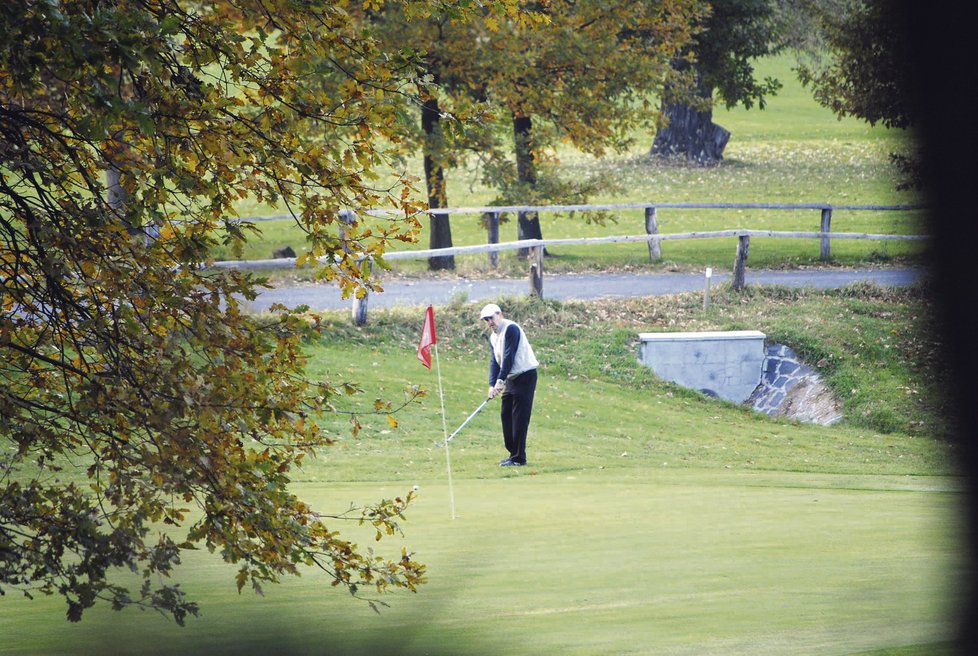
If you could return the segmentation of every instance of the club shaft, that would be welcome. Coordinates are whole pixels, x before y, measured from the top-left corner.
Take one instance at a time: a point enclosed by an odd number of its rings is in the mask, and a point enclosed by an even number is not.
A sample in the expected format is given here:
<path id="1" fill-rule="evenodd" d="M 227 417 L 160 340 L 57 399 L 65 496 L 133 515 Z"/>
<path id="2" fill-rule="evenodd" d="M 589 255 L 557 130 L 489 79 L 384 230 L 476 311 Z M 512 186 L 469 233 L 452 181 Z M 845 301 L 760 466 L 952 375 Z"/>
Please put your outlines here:
<path id="1" fill-rule="evenodd" d="M 446 444 L 452 440 L 480 411 L 486 406 L 490 399 L 487 397 L 466 419 L 446 440 Z"/>

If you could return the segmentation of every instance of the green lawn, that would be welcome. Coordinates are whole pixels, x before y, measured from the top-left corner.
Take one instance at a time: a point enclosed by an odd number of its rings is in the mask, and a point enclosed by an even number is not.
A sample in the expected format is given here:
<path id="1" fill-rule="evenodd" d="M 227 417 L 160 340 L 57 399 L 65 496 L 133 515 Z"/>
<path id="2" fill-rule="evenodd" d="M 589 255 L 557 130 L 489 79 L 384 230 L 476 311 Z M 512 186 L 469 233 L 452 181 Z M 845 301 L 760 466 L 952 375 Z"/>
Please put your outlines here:
<path id="1" fill-rule="evenodd" d="M 0 654 L 546 654 L 852 654 L 900 647 L 908 655 L 939 654 L 951 631 L 949 620 L 958 563 L 955 509 L 959 494 L 949 477 L 808 474 L 652 466 L 628 470 L 587 467 L 558 473 L 528 468 L 512 475 L 489 469 L 493 451 L 471 449 L 455 452 L 456 463 L 482 468 L 485 478 L 455 477 L 456 519 L 451 519 L 445 477 L 359 484 L 304 484 L 299 491 L 311 501 L 332 506 L 405 492 L 409 484 L 420 484 L 420 499 L 410 514 L 406 543 L 429 565 L 429 583 L 416 595 L 401 593 L 386 599 L 391 606 L 377 614 L 310 575 L 267 590 L 265 597 L 235 594 L 232 571 L 204 553 L 186 563 L 193 573 L 184 587 L 203 602 L 203 616 L 180 629 L 152 614 L 95 610 L 77 626 L 64 622 L 61 607 L 51 601 L 0 600 Z"/>
<path id="2" fill-rule="evenodd" d="M 777 76 L 785 86 L 764 110 L 716 109 L 713 120 L 732 132 L 722 165 L 708 168 L 686 168 L 655 163 L 647 157 L 652 135 L 636 134 L 630 149 L 597 159 L 566 147 L 558 149 L 558 175 L 572 180 L 602 176 L 607 191 L 591 198 L 592 203 L 615 204 L 642 202 L 699 203 L 828 203 L 834 205 L 877 205 L 916 204 L 919 200 L 913 192 L 896 190 L 897 173 L 889 154 L 906 150 L 904 133 L 850 119 L 839 121 L 830 111 L 817 105 L 792 75 L 790 54 L 758 62 L 758 74 Z M 551 272 L 630 267 L 655 268 L 712 267 L 718 271 L 732 269 L 737 239 L 664 242 L 661 262 L 650 264 L 645 244 L 572 246 L 555 248 L 546 268 Z M 819 211 L 662 209 L 658 217 L 661 233 L 671 233 L 742 228 L 759 230 L 818 231 L 820 218 Z M 588 222 L 583 215 L 546 213 L 540 216 L 543 235 L 548 238 L 611 236 L 645 234 L 642 210 L 607 211 L 601 223 Z M 923 230 L 919 211 L 838 211 L 832 215 L 833 232 L 920 234 Z M 917 261 L 922 247 L 914 242 L 835 241 L 831 249 L 834 263 L 848 265 L 871 262 Z M 751 244 L 750 267 L 795 266 L 817 262 L 820 254 L 818 240 L 753 239 Z M 492 203 L 496 192 L 481 185 L 473 168 L 449 171 L 449 207 L 478 207 Z M 259 223 L 265 238 L 246 247 L 245 259 L 269 258 L 273 250 L 289 244 L 301 253 L 303 236 L 286 220 Z M 455 214 L 451 220 L 454 246 L 486 243 L 486 233 L 479 214 Z M 468 274 L 484 273 L 488 268 L 486 255 L 457 257 L 458 271 Z M 501 273 L 523 276 L 525 265 L 511 253 L 501 254 Z M 393 263 L 398 272 L 419 275 L 425 271 L 425 260 L 399 260 Z M 281 214 L 280 210 L 247 205 L 240 208 L 243 216 Z M 500 227 L 500 241 L 516 240 L 515 216 Z M 428 248 L 426 226 L 417 244 L 397 244 L 396 249 Z M 420 160 L 406 164 L 420 176 Z"/>
<path id="3" fill-rule="evenodd" d="M 397 555 L 402 544 L 427 565 L 428 583 L 417 592 L 386 595 L 379 615 L 311 573 L 266 589 L 265 596 L 235 592 L 233 569 L 205 551 L 189 555 L 179 579 L 203 610 L 182 629 L 152 613 L 94 609 L 78 625 L 64 622 L 64 605 L 56 599 L 0 597 L 0 654 L 515 654 L 655 654 L 932 656 L 947 653 L 959 578 L 961 485 L 952 468 L 954 453 L 931 435 L 942 434 L 942 412 L 932 397 L 939 369 L 928 365 L 936 345 L 927 339 L 927 294 L 858 288 L 837 292 L 758 290 L 742 297 L 719 289 L 711 309 L 702 311 L 696 295 L 611 302 L 562 304 L 502 299 L 510 314 L 527 326 L 541 359 L 541 377 L 525 469 L 501 469 L 495 464 L 503 454 L 495 403 L 474 419 L 450 446 L 453 485 L 449 486 L 436 372 L 424 369 L 414 357 L 422 309 L 376 312 L 367 327 L 354 328 L 343 313 L 325 315 L 323 338 L 309 343 L 310 373 L 359 381 L 364 394 L 340 402 L 340 411 L 359 411 L 364 430 L 352 437 L 346 414 L 323 419 L 338 441 L 295 475 L 298 495 L 329 513 L 419 488 L 401 537 L 375 545 L 382 554 Z M 847 421 L 829 428 L 770 419 L 658 380 L 637 363 L 633 335 L 641 329 L 734 329 L 748 321 L 804 353 L 833 363 L 823 369 L 829 382 L 864 390 L 847 401 Z M 475 307 L 463 304 L 436 309 L 447 428 L 452 431 L 484 398 L 485 349 Z M 369 411 L 375 396 L 396 402 L 410 384 L 426 387 L 430 394 L 397 414 L 398 428 Z M 364 544 L 373 544 L 373 532 L 351 524 L 338 527 Z M 892 419 L 874 422 L 871 408 L 886 407 Z"/>

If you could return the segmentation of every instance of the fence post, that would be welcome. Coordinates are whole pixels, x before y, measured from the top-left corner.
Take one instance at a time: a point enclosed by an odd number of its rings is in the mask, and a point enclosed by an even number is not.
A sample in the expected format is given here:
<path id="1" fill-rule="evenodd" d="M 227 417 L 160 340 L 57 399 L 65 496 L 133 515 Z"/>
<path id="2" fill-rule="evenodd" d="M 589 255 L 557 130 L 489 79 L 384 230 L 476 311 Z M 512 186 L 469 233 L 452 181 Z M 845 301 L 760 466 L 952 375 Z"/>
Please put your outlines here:
<path id="1" fill-rule="evenodd" d="M 368 293 L 365 289 L 362 299 L 354 296 L 352 306 L 352 317 L 355 325 L 362 326 L 366 324 L 367 320 Z M 339 212 L 340 223 L 339 226 L 339 237 L 343 244 L 344 253 L 349 253 L 350 249 L 346 242 L 347 236 L 347 226 L 354 222 L 355 218 L 355 214 L 352 210 L 344 209 Z M 365 264 L 361 269 L 368 278 L 371 271 L 371 262 L 368 257 Z"/>
<path id="2" fill-rule="evenodd" d="M 483 215 L 485 220 L 488 234 L 487 243 L 492 244 L 499 244 L 499 212 L 487 212 Z M 489 259 L 489 263 L 492 268 L 498 268 L 498 251 L 490 251 L 488 255 Z"/>
<path id="3" fill-rule="evenodd" d="M 738 244 L 735 259 L 732 286 L 735 291 L 742 291 L 745 285 L 745 275 L 749 249 L 749 235 L 740 235 L 738 239 Z"/>
<path id="4" fill-rule="evenodd" d="M 367 322 L 368 298 L 369 292 L 364 289 L 364 294 L 361 299 L 354 295 L 352 309 L 352 318 L 356 326 L 364 326 Z M 371 259 L 367 257 L 361 269 L 366 278 L 370 275 L 372 270 Z"/>
<path id="5" fill-rule="evenodd" d="M 823 208 L 821 211 L 821 232 L 826 233 L 830 232 L 832 209 L 830 208 Z M 820 256 L 822 260 L 826 260 L 830 259 L 830 239 L 826 234 L 821 239 L 821 252 Z"/>
<path id="6" fill-rule="evenodd" d="M 530 285 L 530 295 L 543 299 L 543 275 L 544 247 L 542 246 L 535 246 L 529 249 L 528 254 L 530 265 L 529 269 Z"/>
<path id="7" fill-rule="evenodd" d="M 658 235 L 657 212 L 656 207 L 645 207 L 645 230 L 648 235 Z M 655 262 L 661 258 L 660 240 L 656 239 L 649 239 L 648 245 L 650 261 Z"/>

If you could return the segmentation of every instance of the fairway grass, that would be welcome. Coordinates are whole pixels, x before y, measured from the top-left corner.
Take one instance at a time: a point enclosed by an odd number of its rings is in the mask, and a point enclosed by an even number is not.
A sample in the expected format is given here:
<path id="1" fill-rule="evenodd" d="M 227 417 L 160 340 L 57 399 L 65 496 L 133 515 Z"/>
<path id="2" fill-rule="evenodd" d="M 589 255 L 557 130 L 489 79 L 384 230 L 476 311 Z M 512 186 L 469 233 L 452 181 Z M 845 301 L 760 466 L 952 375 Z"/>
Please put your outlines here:
<path id="1" fill-rule="evenodd" d="M 941 653 L 939 646 L 951 636 L 958 548 L 957 491 L 954 478 L 731 471 L 710 469 L 616 471 L 595 469 L 541 475 L 529 467 L 511 475 L 454 481 L 455 519 L 445 476 L 418 482 L 420 498 L 411 508 L 404 541 L 428 566 L 428 582 L 417 594 L 399 593 L 384 598 L 391 605 L 377 614 L 311 575 L 268 588 L 264 597 L 235 593 L 230 568 L 204 552 L 188 561 L 186 590 L 202 602 L 202 616 L 180 629 L 152 613 L 92 610 L 81 624 L 66 624 L 59 601 L 0 599 L 0 654 L 604 654 L 847 655 L 900 648 L 903 654 Z M 300 496 L 328 508 L 407 492 L 411 484 L 401 482 L 298 486 Z"/>
<path id="2" fill-rule="evenodd" d="M 508 299 L 504 305 L 531 333 L 542 367 L 525 468 L 502 468 L 497 404 L 489 404 L 445 450 L 436 371 L 443 376 L 447 432 L 458 426 L 485 397 L 485 344 L 473 307 L 461 305 L 436 309 L 440 344 L 436 370 L 429 372 L 415 358 L 422 310 L 376 312 L 367 327 L 353 328 L 347 318 L 322 317 L 323 335 L 308 342 L 309 376 L 358 382 L 364 393 L 333 400 L 339 412 L 320 419 L 336 442 L 293 472 L 294 492 L 321 512 L 330 513 L 419 490 L 400 535 L 374 544 L 373 531 L 350 522 L 329 522 L 344 535 L 386 557 L 398 557 L 402 546 L 427 565 L 427 583 L 416 593 L 385 594 L 379 615 L 316 572 L 266 587 L 264 597 L 234 588 L 234 568 L 206 551 L 189 552 L 176 575 L 202 613 L 182 628 L 153 613 L 93 608 L 78 625 L 65 622 L 65 605 L 57 598 L 0 597 L 0 654 L 245 655 L 423 655 L 618 654 L 692 655 L 939 656 L 954 634 L 956 582 L 964 578 L 959 518 L 963 495 L 953 469 L 954 449 L 929 435 L 942 433 L 940 405 L 920 414 L 899 400 L 930 398 L 933 350 L 918 293 L 854 288 L 838 292 L 755 290 L 736 296 L 718 290 L 712 310 L 704 312 L 695 296 L 570 305 Z M 822 372 L 834 373 L 874 403 L 854 406 L 853 417 L 831 428 L 773 419 L 659 380 L 636 362 L 635 332 L 651 329 L 731 329 L 758 326 L 813 357 L 838 362 Z M 395 428 L 384 412 L 372 413 L 374 397 L 398 402 L 402 390 L 419 384 L 429 394 L 395 413 Z M 860 417 L 877 404 L 895 416 L 890 432 Z M 362 430 L 354 436 L 347 412 L 358 412 Z M 449 486 L 446 454 L 451 456 L 453 484 Z"/>

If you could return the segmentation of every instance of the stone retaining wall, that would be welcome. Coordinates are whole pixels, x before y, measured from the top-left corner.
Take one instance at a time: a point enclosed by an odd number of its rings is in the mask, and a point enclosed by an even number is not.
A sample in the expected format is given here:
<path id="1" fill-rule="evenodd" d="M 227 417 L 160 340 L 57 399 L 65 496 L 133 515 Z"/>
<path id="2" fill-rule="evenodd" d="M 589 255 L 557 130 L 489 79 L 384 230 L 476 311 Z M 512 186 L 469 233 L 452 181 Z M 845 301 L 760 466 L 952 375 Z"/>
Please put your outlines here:
<path id="1" fill-rule="evenodd" d="M 764 345 L 765 335 L 758 331 L 716 331 L 703 332 L 640 333 L 640 361 L 664 379 L 738 404 L 746 403 L 759 412 L 774 416 L 781 416 L 808 423 L 833 424 L 842 418 L 841 405 L 822 382 L 813 368 L 802 362 L 790 347 L 778 344 Z"/>

